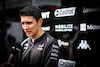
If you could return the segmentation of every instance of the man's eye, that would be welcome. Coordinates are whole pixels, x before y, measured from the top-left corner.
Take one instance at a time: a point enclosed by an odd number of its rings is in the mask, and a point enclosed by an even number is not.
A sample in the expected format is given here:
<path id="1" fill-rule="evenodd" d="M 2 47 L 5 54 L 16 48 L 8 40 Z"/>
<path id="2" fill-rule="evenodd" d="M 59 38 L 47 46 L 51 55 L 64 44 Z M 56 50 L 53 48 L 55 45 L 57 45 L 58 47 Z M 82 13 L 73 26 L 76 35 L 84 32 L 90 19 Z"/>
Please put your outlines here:
<path id="1" fill-rule="evenodd" d="M 33 22 L 27 22 L 27 24 L 31 24 Z"/>
<path id="2" fill-rule="evenodd" d="M 24 22 L 21 23 L 24 24 Z"/>

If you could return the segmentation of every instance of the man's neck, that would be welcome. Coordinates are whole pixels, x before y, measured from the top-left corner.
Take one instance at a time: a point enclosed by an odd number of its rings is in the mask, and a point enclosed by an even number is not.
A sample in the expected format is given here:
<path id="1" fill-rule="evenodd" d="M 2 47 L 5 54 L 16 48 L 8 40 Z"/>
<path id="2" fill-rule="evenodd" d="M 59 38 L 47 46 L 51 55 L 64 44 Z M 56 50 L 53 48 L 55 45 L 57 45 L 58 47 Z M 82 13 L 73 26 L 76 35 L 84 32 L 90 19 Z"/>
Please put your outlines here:
<path id="1" fill-rule="evenodd" d="M 36 35 L 36 36 L 30 38 L 32 39 L 36 39 L 43 35 L 43 34 L 46 32 L 42 30 L 42 31 L 37 34 Z"/>

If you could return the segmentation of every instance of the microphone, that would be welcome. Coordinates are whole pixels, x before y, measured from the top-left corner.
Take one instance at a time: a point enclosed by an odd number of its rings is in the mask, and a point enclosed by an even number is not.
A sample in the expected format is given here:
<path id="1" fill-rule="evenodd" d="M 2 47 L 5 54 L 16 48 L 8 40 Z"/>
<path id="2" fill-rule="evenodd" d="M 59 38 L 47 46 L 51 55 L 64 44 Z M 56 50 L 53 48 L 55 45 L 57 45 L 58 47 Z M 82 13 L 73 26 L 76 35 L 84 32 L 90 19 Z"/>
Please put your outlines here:
<path id="1" fill-rule="evenodd" d="M 8 59 L 8 62 L 12 62 L 12 61 L 14 58 L 14 56 L 17 56 L 20 51 L 21 50 L 17 47 L 16 46 L 12 46 L 11 54 L 10 55 Z"/>

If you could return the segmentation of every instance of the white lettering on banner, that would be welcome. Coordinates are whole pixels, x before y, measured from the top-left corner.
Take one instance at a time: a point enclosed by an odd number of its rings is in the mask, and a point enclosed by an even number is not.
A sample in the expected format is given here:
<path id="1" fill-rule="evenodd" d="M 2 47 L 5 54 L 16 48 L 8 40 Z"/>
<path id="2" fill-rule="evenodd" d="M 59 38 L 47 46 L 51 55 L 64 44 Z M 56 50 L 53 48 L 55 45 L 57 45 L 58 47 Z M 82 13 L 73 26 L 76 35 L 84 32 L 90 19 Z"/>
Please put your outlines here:
<path id="1" fill-rule="evenodd" d="M 81 25 L 80 23 L 80 31 L 86 31 L 86 23 L 82 23 Z"/>
<path id="2" fill-rule="evenodd" d="M 59 59 L 58 66 L 59 67 L 75 67 L 76 61 L 69 60 L 63 59 Z"/>
<path id="3" fill-rule="evenodd" d="M 56 9 L 54 13 L 55 17 L 61 17 L 70 16 L 74 16 L 75 15 L 75 11 L 76 7 L 72 7 L 68 8 Z"/>
<path id="4" fill-rule="evenodd" d="M 95 25 L 91 24 L 92 25 L 87 25 L 87 29 L 94 30 L 95 30 L 98 29 L 96 30 L 100 29 L 100 26 L 99 25 Z"/>
<path id="5" fill-rule="evenodd" d="M 76 48 L 79 49 L 85 49 L 86 50 L 87 49 L 92 50 L 86 40 L 81 40 L 81 43 L 78 44 L 80 45 Z"/>
<path id="6" fill-rule="evenodd" d="M 58 41 L 59 48 L 62 44 L 63 45 L 69 46 L 69 43 L 67 42 L 61 41 L 60 39 L 56 40 Z"/>
<path id="7" fill-rule="evenodd" d="M 83 11 L 83 13 L 86 13 L 98 11 L 100 10 L 100 8 L 95 8 L 97 7 L 93 8 L 85 8 L 84 6 Z"/>
<path id="8" fill-rule="evenodd" d="M 48 27 L 42 27 L 42 30 L 46 31 L 50 31 L 50 26 L 46 26 Z"/>
<path id="9" fill-rule="evenodd" d="M 47 12 L 41 12 L 42 18 L 45 19 L 49 18 L 50 12 L 49 11 Z"/>
<path id="10" fill-rule="evenodd" d="M 60 25 L 55 25 L 55 31 L 57 32 L 61 32 L 72 31 L 73 29 L 73 24 L 58 24 Z"/>
<path id="11" fill-rule="evenodd" d="M 92 24 L 88 25 L 85 23 L 81 23 L 80 26 L 80 31 L 84 31 L 91 30 L 100 30 L 100 25 L 94 25 Z"/>

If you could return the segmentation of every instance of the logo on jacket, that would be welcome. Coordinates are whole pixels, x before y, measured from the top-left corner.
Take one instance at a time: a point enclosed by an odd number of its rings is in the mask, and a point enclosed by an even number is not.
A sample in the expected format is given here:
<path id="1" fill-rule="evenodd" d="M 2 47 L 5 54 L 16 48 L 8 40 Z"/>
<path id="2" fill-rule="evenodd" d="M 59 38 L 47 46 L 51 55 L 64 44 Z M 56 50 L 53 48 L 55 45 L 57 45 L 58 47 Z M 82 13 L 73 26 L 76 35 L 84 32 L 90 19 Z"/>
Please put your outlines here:
<path id="1" fill-rule="evenodd" d="M 85 49 L 86 50 L 87 49 L 92 50 L 86 40 L 81 40 L 81 43 L 78 44 L 80 45 L 76 48 L 79 49 Z"/>
<path id="2" fill-rule="evenodd" d="M 24 46 L 25 51 L 28 47 L 28 43 L 27 42 Z"/>
<path id="3" fill-rule="evenodd" d="M 44 46 L 44 42 L 43 44 L 38 46 L 37 49 L 38 50 L 42 51 Z"/>

